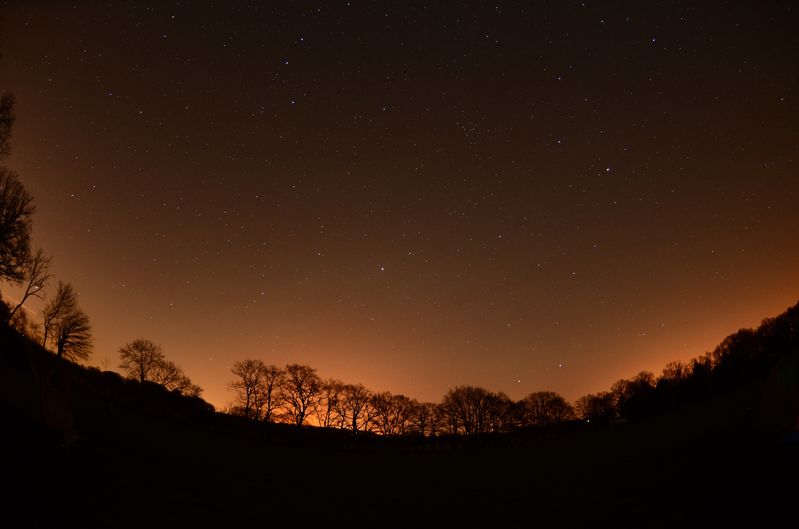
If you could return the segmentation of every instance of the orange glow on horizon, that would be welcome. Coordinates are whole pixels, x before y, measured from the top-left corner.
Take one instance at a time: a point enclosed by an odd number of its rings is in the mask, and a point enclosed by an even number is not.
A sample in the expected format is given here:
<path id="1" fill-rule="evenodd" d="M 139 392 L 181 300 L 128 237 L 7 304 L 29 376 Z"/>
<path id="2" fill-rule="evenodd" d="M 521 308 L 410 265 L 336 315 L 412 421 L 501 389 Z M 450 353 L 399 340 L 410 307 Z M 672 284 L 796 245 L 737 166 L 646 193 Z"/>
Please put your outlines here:
<path id="1" fill-rule="evenodd" d="M 337 5 L 313 28 L 297 6 L 280 6 L 284 22 L 255 30 L 247 9 L 186 9 L 181 31 L 166 35 L 155 18 L 140 23 L 133 9 L 14 1 L 4 11 L 0 87 L 16 95 L 11 157 L 5 161 L 35 198 L 34 245 L 54 257 L 54 275 L 74 285 L 95 332 L 94 365 L 117 369 L 121 345 L 138 338 L 151 339 L 200 386 L 207 401 L 221 409 L 234 398 L 227 388 L 232 362 L 253 357 L 272 365 L 309 364 L 322 376 L 433 402 L 455 385 L 475 385 L 519 399 L 534 391 L 555 390 L 570 401 L 646 369 L 658 374 L 667 362 L 700 356 L 740 327 L 752 327 L 799 301 L 799 181 L 797 168 L 794 28 L 765 2 L 750 5 L 738 29 L 752 36 L 741 40 L 725 17 L 686 17 L 679 33 L 643 35 L 666 19 L 663 6 L 640 8 L 648 23 L 620 25 L 610 38 L 603 25 L 558 13 L 550 26 L 571 37 L 547 42 L 529 37 L 542 19 L 527 11 L 519 20 L 503 19 L 496 41 L 463 25 L 449 32 L 383 15 L 344 33 L 330 21 L 357 19 Z M 235 46 L 221 46 L 213 32 L 191 32 L 215 24 L 221 11 L 238 34 Z M 708 34 L 716 39 L 711 47 L 691 36 Z M 5 299 L 18 291 L 0 284 Z"/>

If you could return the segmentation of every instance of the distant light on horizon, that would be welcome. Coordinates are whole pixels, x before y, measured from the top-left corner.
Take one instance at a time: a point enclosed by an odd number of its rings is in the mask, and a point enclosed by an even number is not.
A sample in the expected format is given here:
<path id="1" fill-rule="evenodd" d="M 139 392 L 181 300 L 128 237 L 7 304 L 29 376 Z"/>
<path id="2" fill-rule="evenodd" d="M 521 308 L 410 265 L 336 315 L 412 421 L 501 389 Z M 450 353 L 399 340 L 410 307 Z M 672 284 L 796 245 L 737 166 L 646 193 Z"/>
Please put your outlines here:
<path id="1" fill-rule="evenodd" d="M 120 346 L 141 336 L 155 341 L 204 391 L 204 397 L 219 408 L 229 402 L 230 367 L 236 359 L 257 358 L 279 366 L 295 362 L 315 366 L 320 375 L 434 402 L 457 385 L 478 385 L 519 399 L 534 391 L 552 390 L 570 399 L 608 389 L 615 380 L 702 354 L 738 328 L 754 326 L 799 300 L 799 207 L 796 56 L 795 12 L 780 3 L 733 4 L 723 12 L 710 6 L 633 4 L 623 7 L 565 5 L 456 7 L 430 3 L 423 12 L 398 4 L 389 15 L 355 3 L 326 5 L 323 14 L 300 5 L 139 5 L 13 2 L 3 8 L 0 77 L 17 101 L 9 164 L 35 198 L 34 245 L 54 257 L 53 273 L 74 284 L 95 331 L 94 363 L 118 366 Z M 4 300 L 18 298 L 18 289 L 0 284 Z M 37 317 L 42 305 L 35 299 L 25 309 Z"/>

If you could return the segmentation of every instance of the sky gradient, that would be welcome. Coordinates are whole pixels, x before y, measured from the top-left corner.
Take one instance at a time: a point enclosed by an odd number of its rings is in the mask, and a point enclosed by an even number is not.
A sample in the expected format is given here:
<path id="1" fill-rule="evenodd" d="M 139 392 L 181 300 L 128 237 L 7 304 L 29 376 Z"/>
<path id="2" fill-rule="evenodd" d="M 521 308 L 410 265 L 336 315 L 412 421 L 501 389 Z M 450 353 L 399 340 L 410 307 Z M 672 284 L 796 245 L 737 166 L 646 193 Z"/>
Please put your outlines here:
<path id="1" fill-rule="evenodd" d="M 232 361 L 252 357 L 276 364 L 308 363 L 325 376 L 435 402 L 454 385 L 473 383 L 518 399 L 535 390 L 555 390 L 571 400 L 647 368 L 658 373 L 664 363 L 703 354 L 731 332 L 781 312 L 799 299 L 799 115 L 797 101 L 799 18 L 791 2 L 592 2 L 480 3 L 457 8 L 352 1 L 266 6 L 228 3 L 0 2 L 0 87 L 18 97 L 10 161 L 35 199 L 34 243 L 54 256 L 56 278 L 74 283 L 97 339 L 92 364 L 117 368 L 119 346 L 141 336 L 157 342 L 218 407 L 233 400 L 227 389 Z"/>

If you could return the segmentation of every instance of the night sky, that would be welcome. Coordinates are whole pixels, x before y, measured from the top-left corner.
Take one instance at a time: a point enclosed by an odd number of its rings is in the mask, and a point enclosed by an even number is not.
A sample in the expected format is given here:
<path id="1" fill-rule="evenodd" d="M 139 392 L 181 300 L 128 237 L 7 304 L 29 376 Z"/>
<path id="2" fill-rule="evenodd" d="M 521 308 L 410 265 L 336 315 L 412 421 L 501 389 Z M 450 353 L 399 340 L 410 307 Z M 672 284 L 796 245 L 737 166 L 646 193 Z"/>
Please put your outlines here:
<path id="1" fill-rule="evenodd" d="M 9 162 L 35 198 L 34 243 L 55 256 L 55 274 L 76 286 L 97 338 L 92 364 L 116 369 L 120 345 L 139 337 L 151 338 L 205 390 L 204 397 L 219 407 L 234 399 L 227 389 L 232 361 L 252 357 L 279 365 L 294 361 L 317 367 L 321 375 L 435 402 L 457 383 L 479 385 L 518 399 L 532 391 L 555 390 L 569 399 L 608 388 L 617 379 L 703 354 L 731 332 L 782 311 L 799 299 L 799 85 L 799 17 L 792 1 L 580 2 L 562 0 L 512 3 L 387 2 L 81 2 L 2 2 L 0 87 L 17 95 L 17 117 Z"/>

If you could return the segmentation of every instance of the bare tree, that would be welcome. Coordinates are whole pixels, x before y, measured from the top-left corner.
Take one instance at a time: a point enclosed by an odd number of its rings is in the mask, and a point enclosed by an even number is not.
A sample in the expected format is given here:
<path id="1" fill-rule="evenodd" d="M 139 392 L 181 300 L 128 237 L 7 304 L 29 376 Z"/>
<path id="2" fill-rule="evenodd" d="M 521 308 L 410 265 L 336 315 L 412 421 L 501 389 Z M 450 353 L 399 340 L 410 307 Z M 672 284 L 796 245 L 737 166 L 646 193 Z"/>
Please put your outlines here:
<path id="1" fill-rule="evenodd" d="M 181 394 L 188 397 L 200 398 L 203 390 L 199 385 L 193 384 L 188 378 L 184 379 L 189 383 L 183 385 L 180 389 Z"/>
<path id="2" fill-rule="evenodd" d="M 369 408 L 371 396 L 370 391 L 361 384 L 346 384 L 341 389 L 341 395 L 338 402 L 338 412 L 342 422 L 342 428 L 350 428 L 354 434 L 367 428 L 367 419 L 369 415 Z"/>
<path id="3" fill-rule="evenodd" d="M 459 433 L 459 426 L 460 424 L 458 410 L 454 399 L 445 396 L 441 403 L 436 406 L 436 414 L 435 421 L 437 433 L 445 435 L 454 435 Z"/>
<path id="4" fill-rule="evenodd" d="M 190 378 L 186 376 L 182 369 L 172 361 L 166 360 L 157 367 L 154 377 L 154 381 L 171 391 L 176 391 L 185 396 L 199 397 L 203 389 L 197 385 L 193 384 Z"/>
<path id="5" fill-rule="evenodd" d="M 471 386 L 459 386 L 447 392 L 442 403 L 449 414 L 449 419 L 455 422 L 455 433 L 473 434 L 487 431 L 488 421 L 488 401 L 490 392 L 483 388 Z"/>
<path id="6" fill-rule="evenodd" d="M 526 426 L 544 426 L 564 421 L 574 417 L 574 410 L 563 397 L 554 392 L 548 391 L 542 391 L 529 394 L 521 401 L 522 423 Z"/>
<path id="7" fill-rule="evenodd" d="M 370 406 L 370 419 L 373 430 L 383 435 L 402 435 L 407 432 L 411 423 L 411 419 L 413 406 L 413 401 L 403 395 L 393 395 L 388 392 L 384 392 L 372 395 Z"/>
<path id="8" fill-rule="evenodd" d="M 485 401 L 485 407 L 484 418 L 481 427 L 481 432 L 503 432 L 512 430 L 517 425 L 513 415 L 514 407 L 514 402 L 506 394 L 501 392 L 497 393 L 490 392 Z"/>
<path id="9" fill-rule="evenodd" d="M 262 389 L 256 401 L 260 406 L 262 410 L 263 420 L 270 423 L 274 420 L 276 411 L 281 405 L 280 389 L 284 381 L 284 373 L 281 369 L 274 365 L 266 365 L 263 371 L 263 380 Z"/>
<path id="10" fill-rule="evenodd" d="M 77 294 L 71 284 L 59 282 L 58 289 L 55 297 L 45 308 L 43 312 L 44 328 L 42 345 L 46 346 L 48 338 L 52 338 L 55 342 L 57 356 L 74 360 L 84 360 L 90 355 L 92 344 L 91 328 L 88 317 L 77 305 Z"/>
<path id="11" fill-rule="evenodd" d="M 262 360 L 249 359 L 235 362 L 231 371 L 237 378 L 229 384 L 230 388 L 236 392 L 237 404 L 237 409 L 241 410 L 243 416 L 257 420 L 263 419 L 268 422 L 273 420 L 275 411 L 280 403 L 280 388 L 284 379 L 282 370 L 273 365 L 266 365 Z"/>
<path id="12" fill-rule="evenodd" d="M 59 281 L 58 287 L 55 297 L 47 305 L 43 310 L 43 329 L 42 346 L 46 348 L 48 339 L 55 326 L 67 315 L 77 310 L 77 294 L 71 284 Z"/>
<path id="13" fill-rule="evenodd" d="M 184 395 L 191 396 L 199 396 L 202 390 L 199 386 L 194 385 L 181 368 L 171 361 L 164 359 L 155 366 L 152 375 L 152 381 L 163 386 L 170 391 L 177 391 Z"/>
<path id="14" fill-rule="evenodd" d="M 392 404 L 391 400 L 392 396 L 390 392 L 383 392 L 373 394 L 370 401 L 369 425 L 371 429 L 383 435 L 389 435 L 393 433 L 392 416 Z"/>
<path id="15" fill-rule="evenodd" d="M 394 423 L 397 435 L 404 435 L 409 432 L 411 425 L 412 414 L 415 402 L 417 402 L 403 395 L 395 395 L 393 399 L 394 419 Z"/>
<path id="16" fill-rule="evenodd" d="M 171 361 L 165 359 L 157 363 L 151 374 L 152 381 L 165 387 L 168 389 L 177 389 L 183 381 L 185 377 L 181 368 Z"/>
<path id="17" fill-rule="evenodd" d="M 19 302 L 10 313 L 9 318 L 9 322 L 13 319 L 15 315 L 27 300 L 32 297 L 42 299 L 44 288 L 52 277 L 49 271 L 52 262 L 52 258 L 45 255 L 40 247 L 25 265 L 24 276 L 25 274 L 25 288 Z"/>
<path id="18" fill-rule="evenodd" d="M 338 424 L 339 428 L 344 420 L 339 411 L 341 409 L 340 402 L 342 395 L 342 389 L 344 385 L 341 381 L 332 379 L 323 382 L 319 400 L 315 410 L 317 421 L 319 426 L 328 428 Z"/>
<path id="19" fill-rule="evenodd" d="M 0 279 L 19 284 L 26 279 L 26 266 L 31 258 L 30 237 L 32 219 L 35 209 L 32 196 L 26 191 L 15 172 L 0 165 Z M 9 141 L 13 124 L 15 119 L 13 109 L 15 101 L 11 94 L 3 94 L 0 98 L 0 161 L 4 160 L 10 153 Z"/>
<path id="20" fill-rule="evenodd" d="M 237 404 L 237 408 L 241 410 L 244 417 L 259 420 L 260 410 L 258 404 L 258 394 L 263 383 L 263 371 L 266 366 L 261 360 L 247 359 L 243 361 L 235 361 L 231 370 L 232 374 L 239 377 L 230 383 L 229 387 L 236 392 Z"/>
<path id="21" fill-rule="evenodd" d="M 162 386 L 171 391 L 177 391 L 186 396 L 200 396 L 202 389 L 194 384 L 174 362 L 167 360 L 160 346 L 147 339 L 141 338 L 128 343 L 119 350 L 121 360 L 120 367 L 124 370 L 127 378 L 141 382 L 153 382 Z"/>
<path id="22" fill-rule="evenodd" d="M 121 359 L 120 367 L 125 371 L 125 375 L 129 378 L 143 382 L 151 379 L 151 373 L 154 372 L 159 363 L 165 361 L 165 356 L 160 346 L 147 339 L 142 338 L 134 340 L 122 347 L 119 351 Z"/>
<path id="23" fill-rule="evenodd" d="M 427 402 L 420 403 L 414 400 L 410 415 L 411 427 L 414 432 L 422 436 L 432 436 L 436 434 L 436 404 Z"/>
<path id="24" fill-rule="evenodd" d="M 283 402 L 284 415 L 287 421 L 299 426 L 303 425 L 308 415 L 313 411 L 319 400 L 322 389 L 322 382 L 315 370 L 309 366 L 296 364 L 288 364 L 285 369 L 285 380 L 281 390 L 281 395 Z"/>
<path id="25" fill-rule="evenodd" d="M 690 375 L 690 367 L 679 361 L 674 361 L 666 364 L 663 369 L 661 376 L 662 379 L 669 383 L 679 383 L 685 380 Z"/>
<path id="26" fill-rule="evenodd" d="M 87 359 L 91 354 L 93 342 L 91 332 L 91 328 L 88 316 L 81 310 L 76 307 L 57 321 L 54 331 L 56 342 L 57 358 L 66 358 L 74 361 Z"/>
<path id="27" fill-rule="evenodd" d="M 575 401 L 574 409 L 578 417 L 588 422 L 602 423 L 611 421 L 615 417 L 616 411 L 613 394 L 609 392 L 601 392 L 597 394 L 591 394 L 581 397 Z"/>
<path id="28" fill-rule="evenodd" d="M 631 379 L 623 379 L 616 382 L 612 385 L 610 392 L 614 409 L 614 413 L 626 419 L 634 420 L 652 413 L 652 398 L 655 387 L 655 377 L 651 372 L 643 371 Z"/>
<path id="29" fill-rule="evenodd" d="M 626 379 L 620 379 L 612 384 L 610 391 L 615 408 L 620 409 L 628 399 L 631 392 L 632 384 L 630 380 Z"/>
<path id="30" fill-rule="evenodd" d="M 20 182 L 16 173 L 4 167 L 0 167 L 0 279 L 7 280 L 17 284 L 24 281 L 26 268 L 31 256 L 30 241 L 30 235 L 32 223 L 32 216 L 35 210 L 32 197 Z"/>
<path id="31" fill-rule="evenodd" d="M 439 427 L 445 432 L 451 434 L 461 433 L 466 435 L 496 431 L 505 431 L 511 429 L 515 423 L 513 415 L 513 401 L 506 395 L 502 393 L 493 393 L 481 387 L 469 386 L 459 386 L 448 391 L 438 409 L 440 422 Z"/>

